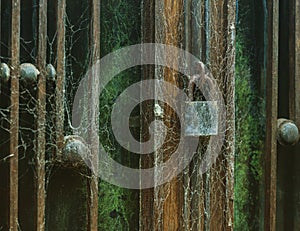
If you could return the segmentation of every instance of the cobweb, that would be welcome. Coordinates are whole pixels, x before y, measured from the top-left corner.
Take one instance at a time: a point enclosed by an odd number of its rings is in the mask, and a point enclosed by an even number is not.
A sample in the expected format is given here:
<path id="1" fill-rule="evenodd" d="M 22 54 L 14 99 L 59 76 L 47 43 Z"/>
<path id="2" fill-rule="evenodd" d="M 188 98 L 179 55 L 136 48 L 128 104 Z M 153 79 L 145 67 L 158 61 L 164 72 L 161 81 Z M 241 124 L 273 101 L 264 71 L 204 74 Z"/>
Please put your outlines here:
<path id="1" fill-rule="evenodd" d="M 146 20 L 155 21 L 152 42 L 166 43 L 185 49 L 193 54 L 206 64 L 222 93 L 226 107 L 226 130 L 222 132 L 227 136 L 221 154 L 214 165 L 203 174 L 200 169 L 202 157 L 207 150 L 209 137 L 200 137 L 198 148 L 190 164 L 178 177 L 162 186 L 158 186 L 149 190 L 130 190 L 111 185 L 99 179 L 99 230 L 222 230 L 233 229 L 233 164 L 234 142 L 234 47 L 234 1 L 226 1 L 227 6 L 219 1 L 172 1 L 155 5 L 155 17 L 143 18 L 144 11 L 151 11 L 147 1 L 101 1 L 101 57 L 122 47 L 148 40 Z M 51 183 L 59 171 L 71 170 L 80 174 L 79 182 L 90 177 L 80 164 L 63 161 L 56 159 L 57 147 L 55 141 L 56 121 L 64 117 L 64 136 L 74 135 L 72 125 L 72 107 L 77 88 L 91 65 L 90 47 L 91 43 L 91 7 L 89 1 L 69 0 L 65 17 L 66 39 L 66 55 L 65 62 L 66 74 L 64 86 L 64 115 L 60 118 L 56 116 L 55 93 L 56 80 L 47 79 L 46 132 L 46 191 L 48 195 Z M 181 125 L 175 112 L 170 106 L 159 102 L 141 102 L 141 106 L 133 111 L 132 116 L 141 119 L 138 123 L 153 119 L 154 115 L 149 109 L 154 109 L 154 105 L 158 103 L 166 115 L 162 120 L 168 127 L 167 139 L 161 148 L 149 157 L 140 157 L 123 149 L 116 141 L 112 133 L 110 115 L 114 101 L 123 90 L 143 77 L 161 79 L 177 84 L 179 88 L 188 93 L 189 80 L 190 76 L 184 76 L 170 69 L 151 66 L 153 72 L 147 73 L 147 68 L 136 67 L 118 75 L 109 85 L 100 97 L 99 128 L 100 141 L 112 158 L 123 164 L 134 168 L 155 166 L 167 160 L 177 148 Z M 20 82 L 19 127 L 19 136 L 20 192 L 33 193 L 34 187 L 36 146 L 37 90 L 36 82 L 29 82 L 25 80 Z M 21 62 L 36 64 L 37 46 L 37 1 L 22 1 Z M 0 145 L 3 149 L 0 158 L 1 164 L 9 165 L 9 138 L 10 84 L 1 80 L 0 121 L 1 132 Z M 48 10 L 47 63 L 56 66 L 57 60 L 56 7 L 54 1 L 48 1 Z M 1 30 L 1 62 L 9 63 L 9 17 L 10 8 L 7 1 L 3 1 L 1 12 L 1 25 L 8 27 Z M 130 129 L 138 140 L 144 141 L 148 134 L 149 129 L 140 125 Z M 80 227 L 85 227 L 87 206 L 83 205 L 71 213 L 81 218 L 82 223 Z M 204 101 L 203 92 L 193 92 L 194 101 Z M 156 171 L 154 180 L 159 181 L 160 173 Z M 51 204 L 54 200 L 47 204 L 51 214 Z M 77 199 L 74 197 L 69 203 L 73 203 Z M 80 202 L 85 202 L 81 194 Z M 82 189 L 82 194 L 86 194 L 86 190 Z M 85 188 L 85 182 L 80 187 Z M 34 212 L 34 205 L 30 211 Z M 145 106 L 150 105 L 146 111 Z M 162 89 L 156 89 L 157 93 Z"/>

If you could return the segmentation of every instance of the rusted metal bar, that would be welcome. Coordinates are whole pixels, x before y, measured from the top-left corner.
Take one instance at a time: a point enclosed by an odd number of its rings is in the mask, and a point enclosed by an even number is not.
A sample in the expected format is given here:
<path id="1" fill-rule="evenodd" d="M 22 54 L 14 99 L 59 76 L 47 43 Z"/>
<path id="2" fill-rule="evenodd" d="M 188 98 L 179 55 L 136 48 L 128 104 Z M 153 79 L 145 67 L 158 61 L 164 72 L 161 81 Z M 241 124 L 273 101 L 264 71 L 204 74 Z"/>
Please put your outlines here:
<path id="1" fill-rule="evenodd" d="M 265 231 L 276 231 L 276 192 L 277 188 L 276 184 L 277 178 L 277 142 L 276 138 L 277 126 L 278 102 L 278 41 L 279 19 L 279 0 L 267 0 L 268 14 L 268 38 L 267 61 L 267 73 L 266 90 L 267 94 L 266 103 L 266 117 L 268 118 L 266 122 L 266 139 L 265 174 L 265 221 L 264 225 Z"/>
<path id="2" fill-rule="evenodd" d="M 45 132 L 46 117 L 45 119 L 46 111 L 46 64 L 47 42 L 47 0 L 39 0 L 39 9 L 38 34 L 38 45 L 37 62 L 37 66 L 40 72 L 38 80 L 38 96 L 37 115 L 37 119 L 36 148 L 36 214 L 36 230 L 41 231 L 45 230 L 45 165 L 45 147 L 46 143 Z"/>
<path id="3" fill-rule="evenodd" d="M 99 78 L 98 67 L 92 70 L 89 82 L 89 112 L 88 116 L 91 123 L 89 134 L 90 148 L 93 168 L 91 172 L 90 177 L 88 180 L 88 230 L 98 230 L 98 179 L 97 175 L 98 171 L 98 154 L 99 141 L 95 135 L 95 130 L 96 132 L 99 125 L 97 116 L 99 111 L 99 93 L 98 95 Z M 92 26 L 91 35 L 90 47 L 92 52 L 91 63 L 92 65 L 96 63 L 100 58 L 100 1 L 96 0 L 92 0 L 92 18 L 91 22 Z"/>
<path id="4" fill-rule="evenodd" d="M 10 159 L 10 169 L 9 174 L 10 178 L 9 183 L 9 228 L 12 231 L 18 231 L 18 153 L 19 113 L 19 67 L 20 45 L 20 0 L 11 0 L 12 8 L 12 12 L 11 16 L 12 20 L 11 41 L 11 71 L 12 69 L 11 78 L 11 97 L 10 120 L 10 154 L 13 155 Z"/>
<path id="5" fill-rule="evenodd" d="M 55 89 L 56 95 L 56 144 L 57 152 L 56 154 L 59 159 L 62 154 L 63 145 L 64 139 L 64 98 L 65 76 L 65 22 L 66 4 L 66 0 L 57 0 L 57 66 L 56 68 L 57 72 L 56 91 Z"/>

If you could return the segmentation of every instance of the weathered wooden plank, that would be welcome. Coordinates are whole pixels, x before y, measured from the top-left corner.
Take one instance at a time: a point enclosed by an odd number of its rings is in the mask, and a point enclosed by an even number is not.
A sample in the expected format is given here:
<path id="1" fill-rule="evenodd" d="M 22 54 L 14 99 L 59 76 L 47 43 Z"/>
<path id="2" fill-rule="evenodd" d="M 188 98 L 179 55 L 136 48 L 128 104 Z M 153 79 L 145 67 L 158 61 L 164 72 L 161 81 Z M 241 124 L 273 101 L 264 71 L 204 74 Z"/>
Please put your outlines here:
<path id="1" fill-rule="evenodd" d="M 56 68 L 57 72 L 57 77 L 55 93 L 56 95 L 56 119 L 55 123 L 56 127 L 56 145 L 57 151 L 56 153 L 57 157 L 61 157 L 62 153 L 64 138 L 64 99 L 65 77 L 65 72 L 66 74 L 65 67 L 65 24 L 66 4 L 66 0 L 57 0 L 57 64 Z"/>
<path id="2" fill-rule="evenodd" d="M 295 95 L 295 105 L 295 111 L 294 120 L 299 129 L 300 127 L 300 3 L 299 1 L 295 1 L 296 6 L 295 7 L 295 86 L 295 91 L 294 89 Z"/>
<path id="3" fill-rule="evenodd" d="M 166 204 L 165 201 L 168 188 L 168 185 L 158 186 L 154 187 L 153 192 L 153 230 L 157 231 L 164 230 L 164 218 L 163 216 L 165 212 L 164 208 Z M 166 21 L 166 16 L 164 11 L 166 6 L 164 1 L 155 0 L 155 10 L 154 14 L 155 26 L 154 25 L 155 34 L 154 43 L 165 43 L 165 27 L 167 27 Z M 159 164 L 164 161 L 163 154 L 163 147 L 160 147 L 160 149 L 154 152 L 154 163 L 153 161 L 154 166 Z M 164 75 L 163 72 L 163 68 L 155 66 L 155 71 L 154 78 L 156 79 L 160 78 Z M 158 172 L 154 172 L 154 182 L 156 182 L 158 177 L 162 174 Z M 159 89 L 154 89 L 156 95 L 159 94 Z M 175 207 L 171 214 L 173 213 L 177 214 L 176 207 Z M 158 59 L 157 55 L 155 53 L 155 58 Z M 153 103 L 158 104 L 158 102 L 156 101 Z M 162 118 L 157 118 L 153 117 L 156 119 L 160 119 Z M 165 110 L 163 114 L 166 114 Z M 172 225 L 170 228 L 174 228 Z M 178 224 L 178 220 L 177 222 L 176 227 Z M 158 132 L 156 127 L 156 132 Z"/>
<path id="4" fill-rule="evenodd" d="M 183 173 L 183 180 L 182 178 L 183 186 L 182 184 L 183 190 L 183 197 L 182 214 L 182 218 L 183 220 L 181 229 L 186 231 L 191 230 L 192 225 L 190 221 L 190 220 L 192 212 L 191 206 L 192 208 L 191 199 L 192 199 L 191 192 L 190 171 L 190 166 L 187 166 Z M 191 52 L 192 48 L 192 16 L 191 12 L 192 8 L 192 0 L 186 0 L 184 3 L 184 46 L 186 51 Z M 190 66 L 190 63 L 188 59 L 187 62 Z"/>
<path id="5" fill-rule="evenodd" d="M 226 108 L 226 127 L 224 148 L 210 172 L 210 211 L 209 224 L 211 230 L 233 230 L 233 220 L 234 176 L 234 165 L 235 121 L 235 100 L 234 102 L 235 88 L 234 74 L 235 56 L 234 44 L 235 38 L 235 1 L 229 0 L 225 1 L 210 1 L 209 6 L 209 23 L 210 27 L 209 36 L 209 67 L 214 77 L 219 85 L 223 95 Z"/>
<path id="6" fill-rule="evenodd" d="M 46 111 L 46 69 L 45 71 L 46 64 L 47 42 L 47 0 L 40 0 L 39 4 L 38 39 L 37 67 L 39 69 L 40 73 L 38 80 L 37 116 L 37 124 L 36 143 L 37 141 L 36 150 L 36 214 L 36 230 L 40 231 L 45 230 L 45 165 L 45 147 L 46 143 L 45 132 L 46 117 L 45 119 Z"/>
<path id="7" fill-rule="evenodd" d="M 152 188 L 140 190 L 140 201 L 139 224 L 139 230 L 144 231 L 153 230 L 154 224 L 154 189 Z M 143 0 L 141 12 L 142 18 L 141 23 L 142 21 L 142 42 L 147 43 L 153 43 L 155 40 L 155 0 Z M 154 106 L 153 102 L 148 101 L 141 104 L 141 134 L 142 142 L 149 139 L 149 134 L 148 130 L 149 126 L 149 121 L 153 121 L 154 117 Z M 149 168 L 153 166 L 154 162 L 154 156 L 151 154 L 147 155 L 141 155 L 140 162 L 140 168 Z M 143 66 L 142 73 L 142 80 L 153 79 L 155 74 L 153 73 L 155 72 L 154 67 L 149 65 L 150 66 Z M 153 87 L 152 85 L 148 87 Z"/>
<path id="8" fill-rule="evenodd" d="M 98 153 L 99 141 L 94 133 L 95 126 L 98 127 L 100 123 L 97 123 L 98 119 L 94 117 L 98 115 L 97 111 L 99 111 L 99 104 L 98 100 L 99 96 L 98 92 L 99 80 L 98 68 L 92 71 L 89 82 L 89 111 L 88 115 L 91 122 L 91 129 L 89 132 L 90 148 L 92 161 L 94 168 L 90 173 L 90 177 L 88 180 L 88 230 L 98 230 L 98 179 L 97 175 L 98 169 Z M 91 24 L 92 26 L 90 46 L 92 53 L 91 64 L 95 64 L 100 58 L 100 1 L 96 0 L 92 0 L 92 17 Z M 96 123 L 95 125 L 92 123 Z"/>
<path id="9" fill-rule="evenodd" d="M 206 180 L 210 180 L 206 173 L 201 174 L 199 168 L 204 150 L 201 148 L 199 148 L 196 155 L 192 164 L 193 172 L 190 173 L 191 180 L 190 187 L 191 187 L 190 191 L 193 192 L 191 200 L 191 210 L 190 225 L 191 230 L 206 230 L 206 226 L 209 214 L 209 210 L 207 205 L 209 200 L 208 196 L 210 192 L 205 192 L 205 189 L 208 189 Z M 192 25 L 191 41 L 192 47 L 191 51 L 193 55 L 200 59 L 202 62 L 206 62 L 206 51 L 207 47 L 206 40 L 206 24 L 206 12 L 209 10 L 205 7 L 206 5 L 206 1 L 200 0 L 192 0 Z M 200 138 L 199 143 L 200 143 L 199 147 L 207 147 L 207 138 Z"/>
<path id="10" fill-rule="evenodd" d="M 199 148 L 196 153 L 193 160 L 190 165 L 190 166 L 185 169 L 183 177 L 184 177 L 184 200 L 183 204 L 184 208 L 183 215 L 184 225 L 183 230 L 205 230 L 205 201 L 206 199 L 204 191 L 204 176 L 200 172 L 199 168 L 201 161 L 201 157 L 203 153 L 203 149 Z M 186 1 L 185 6 L 185 50 L 190 52 L 202 61 L 205 60 L 202 56 L 203 52 L 205 49 L 205 43 L 203 42 L 205 38 L 205 31 L 204 27 L 205 23 L 205 16 L 204 18 L 205 6 L 204 1 L 200 0 L 193 0 L 191 1 Z M 205 143 L 206 138 L 200 138 L 199 143 L 200 143 L 199 147 L 208 145 Z M 190 100 L 198 100 L 196 97 Z M 189 65 L 194 65 L 193 63 L 189 63 Z"/>
<path id="11" fill-rule="evenodd" d="M 225 70 L 226 74 L 225 94 L 226 108 L 227 109 L 226 114 L 227 125 L 226 138 L 226 179 L 226 201 L 225 203 L 226 207 L 225 218 L 226 216 L 225 230 L 233 230 L 234 218 L 234 179 L 235 145 L 235 33 L 236 11 L 236 0 L 229 0 L 225 6 L 226 21 L 226 32 L 224 32 L 226 37 L 226 51 L 225 56 L 226 66 Z"/>
<path id="12" fill-rule="evenodd" d="M 162 186 L 155 188 L 155 204 L 157 204 L 157 209 L 158 213 L 157 220 L 160 221 L 155 230 L 180 230 L 182 227 L 182 217 L 183 198 L 182 175 L 180 175 Z M 183 42 L 183 33 L 184 33 L 182 25 L 184 24 L 184 1 L 179 1 L 165 0 L 163 4 L 160 4 L 156 11 L 156 17 L 161 13 L 160 22 L 156 26 L 156 34 L 158 42 L 177 47 L 180 47 Z M 173 153 L 177 149 L 177 144 L 180 138 L 180 121 L 178 121 L 176 113 L 171 107 L 164 105 L 164 122 L 169 129 L 165 142 L 159 151 L 155 154 L 157 163 L 165 162 Z M 179 73 L 168 68 L 163 68 L 162 71 L 164 81 L 171 83 L 180 88 Z M 174 66 L 178 66 L 180 61 L 178 56 L 175 56 L 172 61 Z M 172 96 L 172 98 L 176 98 L 176 92 L 168 92 L 168 94 Z M 158 177 L 161 173 L 157 173 Z M 155 77 L 159 78 L 159 75 Z"/>
<path id="13" fill-rule="evenodd" d="M 2 33 L 2 29 L 1 18 L 2 16 L 0 16 L 0 55 L 1 53 L 1 47 Z M 2 1 L 0 1 L 0 14 L 2 15 L 2 11 L 1 13 L 2 7 Z M 1 64 L 1 59 L 0 62 Z"/>
<path id="14" fill-rule="evenodd" d="M 267 91 L 266 100 L 266 117 L 268 118 L 266 122 L 266 139 L 265 174 L 265 231 L 276 231 L 276 195 L 277 163 L 277 142 L 276 137 L 278 105 L 278 40 L 279 18 L 279 4 L 278 0 L 267 0 L 268 14 L 268 38 L 267 61 L 267 70 L 266 93 Z"/>
<path id="15" fill-rule="evenodd" d="M 11 34 L 11 97 L 10 120 L 10 154 L 13 155 L 10 159 L 10 169 L 9 174 L 10 178 L 9 183 L 9 229 L 12 231 L 17 231 L 19 227 L 18 216 L 18 155 L 19 121 L 19 74 L 20 38 L 20 0 L 11 0 L 12 9 L 11 18 L 12 19 Z"/>
<path id="16" fill-rule="evenodd" d="M 226 41 L 226 37 L 224 34 L 226 26 L 226 16 L 224 13 L 224 8 L 225 2 L 210 0 L 209 3 L 209 31 L 206 33 L 209 33 L 209 66 L 213 76 L 218 82 L 221 87 L 226 76 L 224 66 L 225 68 L 225 59 L 224 55 L 226 51 L 225 48 Z M 225 220 L 225 199 L 226 201 L 225 193 L 225 189 L 224 185 L 226 185 L 225 176 L 226 170 L 224 164 L 225 156 L 223 152 L 218 158 L 215 163 L 212 167 L 210 171 L 209 200 L 210 213 L 209 218 L 209 230 L 224 230 Z M 224 94 L 223 88 L 222 93 Z"/>

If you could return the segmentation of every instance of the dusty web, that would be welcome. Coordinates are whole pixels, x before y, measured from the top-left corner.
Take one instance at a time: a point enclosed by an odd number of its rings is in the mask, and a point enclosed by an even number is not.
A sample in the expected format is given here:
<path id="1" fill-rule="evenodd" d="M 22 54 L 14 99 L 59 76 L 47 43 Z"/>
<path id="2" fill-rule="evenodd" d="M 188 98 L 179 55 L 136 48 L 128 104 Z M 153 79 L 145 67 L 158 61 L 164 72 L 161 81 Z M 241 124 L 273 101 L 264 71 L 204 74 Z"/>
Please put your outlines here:
<path id="1" fill-rule="evenodd" d="M 193 54 L 206 64 L 222 93 L 226 107 L 226 120 L 221 122 L 226 124 L 226 130 L 221 132 L 227 135 L 222 151 L 216 162 L 209 170 L 202 174 L 200 166 L 209 143 L 209 137 L 200 137 L 198 148 L 190 164 L 176 179 L 148 191 L 137 192 L 116 187 L 100 180 L 99 201 L 99 227 L 104 230 L 137 230 L 139 224 L 141 230 L 205 230 L 222 230 L 233 225 L 233 174 L 234 128 L 234 30 L 235 1 L 227 0 L 225 4 L 213 0 L 175 1 L 165 1 L 164 6 L 159 0 L 155 7 L 155 15 L 144 19 L 141 14 L 154 9 L 143 2 L 132 0 L 130 1 L 111 1 L 107 3 L 101 3 L 101 57 L 124 46 L 140 42 L 150 34 L 155 37 L 153 42 L 166 43 L 185 49 Z M 65 161 L 57 158 L 56 133 L 56 121 L 64 119 L 64 136 L 72 136 L 72 110 L 74 97 L 79 84 L 91 64 L 90 48 L 91 44 L 91 8 L 88 1 L 74 1 L 68 0 L 65 18 L 66 37 L 65 78 L 64 84 L 63 107 L 64 115 L 57 116 L 56 93 L 55 95 L 56 79 L 47 78 L 46 131 L 46 193 L 57 185 L 51 186 L 51 181 L 67 168 L 82 175 L 85 180 L 89 175 L 78 170 L 78 160 L 70 158 Z M 125 150 L 117 144 L 110 127 L 110 114 L 112 105 L 119 94 L 132 83 L 140 80 L 143 71 L 143 78 L 154 78 L 173 83 L 188 94 L 189 76 L 184 76 L 170 69 L 159 67 L 142 68 L 138 67 L 122 73 L 113 80 L 100 98 L 99 136 L 107 151 L 116 160 L 131 167 L 150 167 L 166 161 L 178 147 L 182 126 L 174 110 L 170 106 L 158 101 L 151 102 L 147 110 L 142 105 L 131 114 L 138 119 L 131 129 L 135 137 L 142 140 L 149 135 L 148 126 L 140 128 L 141 122 L 150 123 L 154 116 L 163 121 L 167 128 L 166 140 L 160 149 L 144 160 Z M 20 120 L 19 131 L 20 173 L 21 190 L 29 192 L 34 189 L 36 142 L 38 132 L 36 128 L 37 111 L 37 88 L 36 81 L 31 82 L 26 79 L 20 81 Z M 29 63 L 36 64 L 37 48 L 36 33 L 37 19 L 36 1 L 22 1 L 21 63 Z M 4 147 L 0 157 L 1 164 L 8 164 L 9 156 L 10 84 L 1 79 L 0 124 L 1 128 L 0 145 Z M 47 63 L 57 66 L 57 48 L 56 7 L 53 1 L 49 1 L 48 12 Z M 1 30 L 1 47 L 0 54 L 1 62 L 9 64 L 9 27 Z M 1 19 L 9 16 L 10 8 L 7 0 L 3 2 L 1 10 Z M 202 92 L 196 90 L 192 94 L 194 102 L 206 100 Z M 85 218 L 86 207 L 81 205 L 82 212 L 80 216 Z M 155 182 L 162 176 L 161 172 L 155 172 Z M 149 29 L 148 20 L 155 22 L 154 28 Z M 9 25 L 8 21 L 1 20 L 1 26 Z M 84 186 L 81 185 L 81 193 L 85 194 Z M 165 90 L 156 88 L 157 94 Z M 82 195 L 79 201 L 84 202 Z M 181 62 L 175 58 L 174 62 Z M 214 155 L 212 146 L 211 155 Z M 147 111 L 152 108 L 157 110 Z M 190 151 L 188 146 L 185 151 Z M 75 201 L 69 201 L 71 205 Z"/>

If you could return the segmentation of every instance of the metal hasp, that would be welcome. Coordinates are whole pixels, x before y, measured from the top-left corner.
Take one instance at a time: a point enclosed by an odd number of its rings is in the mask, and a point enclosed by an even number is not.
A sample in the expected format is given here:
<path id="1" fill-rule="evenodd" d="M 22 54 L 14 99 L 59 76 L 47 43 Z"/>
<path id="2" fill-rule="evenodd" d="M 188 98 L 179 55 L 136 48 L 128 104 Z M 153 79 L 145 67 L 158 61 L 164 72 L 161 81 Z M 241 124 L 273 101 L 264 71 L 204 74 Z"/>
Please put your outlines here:
<path id="1" fill-rule="evenodd" d="M 193 101 L 191 102 L 186 102 L 184 112 L 184 132 L 185 136 L 203 136 L 218 135 L 218 106 L 217 101 Z"/>
<path id="2" fill-rule="evenodd" d="M 285 119 L 278 119 L 277 124 L 277 139 L 280 144 L 285 146 L 289 145 L 289 146 L 297 144 L 299 140 L 299 132 L 298 128 L 293 121 Z"/>

